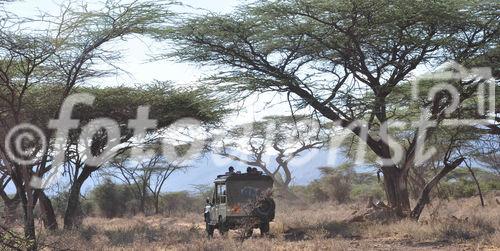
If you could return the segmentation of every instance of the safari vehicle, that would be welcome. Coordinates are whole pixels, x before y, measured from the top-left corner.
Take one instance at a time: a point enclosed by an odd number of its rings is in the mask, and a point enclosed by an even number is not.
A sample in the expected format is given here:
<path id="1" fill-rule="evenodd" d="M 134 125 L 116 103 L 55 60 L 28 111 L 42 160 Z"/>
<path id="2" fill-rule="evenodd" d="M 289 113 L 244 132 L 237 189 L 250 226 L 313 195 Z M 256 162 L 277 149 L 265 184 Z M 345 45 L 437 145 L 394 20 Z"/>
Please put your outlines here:
<path id="1" fill-rule="evenodd" d="M 251 236 L 254 228 L 259 228 L 263 236 L 269 232 L 269 222 L 273 220 L 275 216 L 275 201 L 270 197 L 274 179 L 257 171 L 247 172 L 248 173 L 229 172 L 224 175 L 219 175 L 214 182 L 215 187 L 212 199 L 207 198 L 207 204 L 205 208 L 205 214 L 206 230 L 209 237 L 212 237 L 215 229 L 218 229 L 221 235 L 225 234 L 231 229 L 243 229 L 246 236 Z"/>

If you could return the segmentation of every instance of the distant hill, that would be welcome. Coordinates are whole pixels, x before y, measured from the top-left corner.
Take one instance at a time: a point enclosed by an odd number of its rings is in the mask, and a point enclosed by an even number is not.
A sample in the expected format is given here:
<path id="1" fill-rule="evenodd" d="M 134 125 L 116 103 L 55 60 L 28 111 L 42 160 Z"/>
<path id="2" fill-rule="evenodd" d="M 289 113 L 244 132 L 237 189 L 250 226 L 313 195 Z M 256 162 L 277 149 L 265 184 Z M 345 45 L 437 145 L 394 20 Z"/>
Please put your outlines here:
<path id="1" fill-rule="evenodd" d="M 165 189 L 168 191 L 179 191 L 183 190 L 194 191 L 194 185 L 207 184 L 211 184 L 217 175 L 226 172 L 229 166 L 234 166 L 236 170 L 244 172 L 248 166 L 240 162 L 230 160 L 215 154 L 210 153 L 203 157 L 192 162 L 193 167 L 185 171 L 180 171 L 172 175 L 167 182 Z M 340 164 L 347 159 L 342 155 L 338 155 L 337 160 L 333 160 L 333 152 L 314 150 L 303 154 L 298 158 L 291 162 L 291 170 L 293 178 L 292 184 L 297 185 L 303 185 L 307 184 L 320 176 L 319 167 L 330 166 L 334 166 Z M 266 162 L 270 167 L 274 168 L 277 164 L 274 160 L 275 156 L 265 156 Z"/>

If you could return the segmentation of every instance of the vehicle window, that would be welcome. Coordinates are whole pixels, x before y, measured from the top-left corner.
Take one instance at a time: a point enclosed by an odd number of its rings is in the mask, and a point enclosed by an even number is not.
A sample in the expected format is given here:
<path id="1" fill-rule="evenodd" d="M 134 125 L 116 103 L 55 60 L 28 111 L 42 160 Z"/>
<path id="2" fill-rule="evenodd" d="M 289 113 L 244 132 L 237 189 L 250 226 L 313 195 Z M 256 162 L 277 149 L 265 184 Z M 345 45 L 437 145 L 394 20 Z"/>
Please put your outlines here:
<path id="1" fill-rule="evenodd" d="M 231 203 L 241 203 L 255 200 L 264 192 L 272 188 L 272 183 L 263 179 L 262 181 L 240 181 L 232 182 L 229 186 L 229 190 L 231 198 Z"/>
<path id="2" fill-rule="evenodd" d="M 226 188 L 225 184 L 221 184 L 217 186 L 217 202 L 220 203 L 226 203 L 226 199 L 227 195 Z"/>

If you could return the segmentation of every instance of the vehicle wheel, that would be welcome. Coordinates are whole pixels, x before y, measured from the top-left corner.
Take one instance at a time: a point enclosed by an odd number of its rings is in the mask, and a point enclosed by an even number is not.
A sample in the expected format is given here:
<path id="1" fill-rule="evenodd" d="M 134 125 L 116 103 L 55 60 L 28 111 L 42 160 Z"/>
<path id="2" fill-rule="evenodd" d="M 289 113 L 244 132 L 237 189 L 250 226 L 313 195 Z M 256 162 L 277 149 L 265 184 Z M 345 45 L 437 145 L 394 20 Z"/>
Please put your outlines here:
<path id="1" fill-rule="evenodd" d="M 259 202 L 259 206 L 258 207 L 254 209 L 254 214 L 260 218 L 260 219 L 264 219 L 268 221 L 274 219 L 275 208 L 276 206 L 274 200 L 271 198 L 267 198 Z"/>
<path id="2" fill-rule="evenodd" d="M 219 228 L 218 226 L 218 230 L 221 236 L 225 236 L 227 233 L 229 229 L 226 227 L 224 223 L 220 223 Z"/>
<path id="3" fill-rule="evenodd" d="M 207 223 L 206 224 L 206 230 L 208 238 L 212 238 L 213 236 L 214 230 L 214 226 Z"/>
<path id="4" fill-rule="evenodd" d="M 267 221 L 263 222 L 261 222 L 259 228 L 262 236 L 267 235 L 269 232 L 270 227 L 269 226 L 269 222 Z"/>
<path id="5" fill-rule="evenodd" d="M 245 238 L 249 238 L 252 237 L 253 233 L 253 229 L 252 228 L 244 230 L 244 236 Z"/>

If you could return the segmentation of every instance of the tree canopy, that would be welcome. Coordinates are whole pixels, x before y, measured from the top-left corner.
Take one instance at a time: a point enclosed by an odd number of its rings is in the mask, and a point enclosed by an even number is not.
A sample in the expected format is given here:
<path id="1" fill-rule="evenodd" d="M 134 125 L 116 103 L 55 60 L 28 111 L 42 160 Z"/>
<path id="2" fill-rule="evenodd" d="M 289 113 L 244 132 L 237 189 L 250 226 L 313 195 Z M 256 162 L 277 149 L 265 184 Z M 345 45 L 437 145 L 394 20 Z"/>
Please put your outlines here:
<path id="1" fill-rule="evenodd" d="M 356 134 L 380 160 L 386 160 L 381 167 L 389 204 L 401 215 L 408 215 L 410 210 L 406 181 L 409 170 L 419 163 L 415 159 L 419 144 L 418 128 L 409 129 L 410 140 L 395 150 L 396 135 L 388 135 L 387 124 L 403 112 L 415 116 L 403 108 L 411 99 L 409 92 L 401 93 L 408 81 L 415 80 L 416 74 L 424 69 L 435 69 L 442 64 L 451 60 L 466 67 L 491 66 L 491 59 L 498 58 L 499 27 L 498 2 L 467 0 L 414 1 L 406 0 L 391 1 L 377 0 L 366 1 L 356 0 L 294 0 L 272 1 L 263 0 L 241 6 L 232 14 L 208 14 L 187 17 L 165 36 L 176 44 L 177 51 L 165 55 L 182 60 L 218 66 L 220 71 L 207 81 L 232 97 L 243 98 L 252 93 L 276 92 L 284 94 L 295 109 L 308 108 Z M 451 103 L 450 95 L 441 89 L 431 100 L 424 99 L 416 105 L 428 113 L 417 117 L 424 117 L 435 122 L 439 126 L 445 118 L 460 118 L 461 112 L 447 114 L 446 109 Z M 470 75 L 459 79 L 449 79 L 444 82 L 453 86 L 460 95 L 459 104 L 466 105 L 474 96 L 479 86 L 489 79 L 485 76 Z M 463 159 L 451 154 L 446 156 L 444 174 L 461 164 Z M 396 152 L 403 152 L 401 161 L 392 161 Z M 436 85 L 440 80 L 422 80 L 423 84 Z M 485 118 L 492 114 L 475 114 L 474 118 Z M 428 130 L 426 138 L 436 131 Z M 368 127 L 368 135 L 363 134 Z M 361 120 L 367 123 L 357 123 Z"/>

